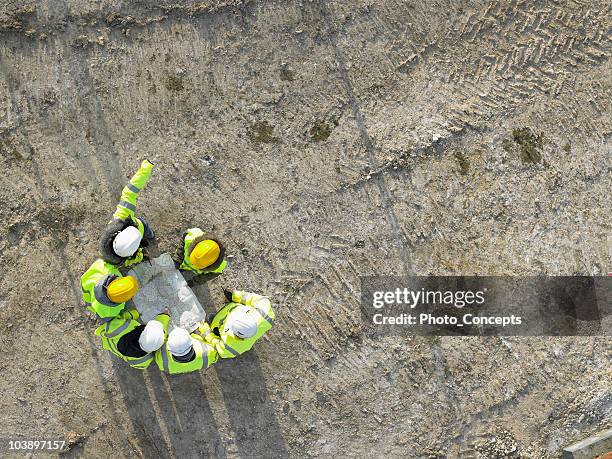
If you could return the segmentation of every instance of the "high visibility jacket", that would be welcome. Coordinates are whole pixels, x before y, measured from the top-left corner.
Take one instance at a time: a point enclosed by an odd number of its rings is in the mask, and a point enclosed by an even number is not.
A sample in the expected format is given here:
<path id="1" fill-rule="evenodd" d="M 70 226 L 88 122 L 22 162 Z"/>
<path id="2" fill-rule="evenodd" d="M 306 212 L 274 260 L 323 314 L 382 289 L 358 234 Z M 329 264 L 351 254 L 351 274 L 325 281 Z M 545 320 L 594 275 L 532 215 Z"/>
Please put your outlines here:
<path id="1" fill-rule="evenodd" d="M 107 287 L 112 280 L 123 276 L 117 267 L 110 264 L 101 259 L 97 259 L 91 266 L 81 277 L 81 284 L 83 297 L 88 309 L 102 318 L 111 318 L 119 315 L 124 308 L 125 303 L 116 303 L 110 300 L 106 293 Z"/>
<path id="2" fill-rule="evenodd" d="M 201 274 L 214 273 L 222 273 L 227 265 L 227 261 L 223 259 L 224 251 L 222 247 L 219 259 L 214 264 L 201 270 L 196 268 L 189 260 L 189 256 L 196 245 L 203 240 L 210 239 L 200 228 L 191 228 L 186 231 L 184 239 L 183 256 L 183 260 L 179 269 L 191 271 L 199 275 Z"/>
<path id="3" fill-rule="evenodd" d="M 268 298 L 257 294 L 241 291 L 234 291 L 232 294 L 232 301 L 224 306 L 215 316 L 210 325 L 211 330 L 218 329 L 219 336 L 205 328 L 200 330 L 206 342 L 213 345 L 221 358 L 233 358 L 251 349 L 255 342 L 260 338 L 274 325 L 275 315 Z M 225 332 L 224 329 L 225 322 L 229 314 L 240 304 L 250 307 L 257 311 L 258 320 L 257 321 L 258 329 L 255 335 L 249 338 L 239 338 L 231 332 Z"/>
<path id="4" fill-rule="evenodd" d="M 138 320 L 139 314 L 137 310 L 132 310 L 125 312 L 119 316 L 101 325 L 96 329 L 95 334 L 101 337 L 103 348 L 109 351 L 123 360 L 135 368 L 144 369 L 148 367 L 154 360 L 154 353 L 149 353 L 140 357 L 132 357 L 124 355 L 119 351 L 118 346 L 119 340 L 125 335 L 142 325 Z M 165 336 L 166 334 L 169 320 L 169 316 L 165 314 L 160 314 L 154 319 L 161 322 L 163 326 Z"/>
<path id="5" fill-rule="evenodd" d="M 193 348 L 195 355 L 194 359 L 189 362 L 181 362 L 177 361 L 167 348 L 167 342 L 160 349 L 155 352 L 155 360 L 160 370 L 170 374 L 186 373 L 208 368 L 218 360 L 218 355 L 214 347 L 207 344 L 202 337 L 195 333 L 192 333 L 191 336 Z"/>
<path id="6" fill-rule="evenodd" d="M 112 243 L 116 234 L 124 229 L 128 226 L 135 226 L 144 237 L 144 225 L 142 221 L 135 216 L 137 200 L 139 193 L 149 180 L 153 169 L 154 165 L 145 159 L 138 170 L 123 189 L 120 200 L 113 215 L 101 239 L 100 248 L 103 258 L 109 263 L 119 266 L 130 266 L 143 260 L 143 253 L 141 247 L 132 257 L 124 258 L 115 254 L 112 248 Z"/>

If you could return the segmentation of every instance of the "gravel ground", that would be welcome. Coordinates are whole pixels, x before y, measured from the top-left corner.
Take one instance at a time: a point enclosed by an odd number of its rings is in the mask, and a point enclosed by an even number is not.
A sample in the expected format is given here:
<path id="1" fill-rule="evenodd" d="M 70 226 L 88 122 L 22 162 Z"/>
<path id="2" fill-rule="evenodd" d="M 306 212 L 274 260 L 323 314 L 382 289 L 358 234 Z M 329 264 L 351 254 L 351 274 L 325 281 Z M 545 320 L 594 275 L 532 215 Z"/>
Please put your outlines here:
<path id="1" fill-rule="evenodd" d="M 65 457 L 308 457 L 559 457 L 562 446 L 612 425 L 612 348 L 610 338 L 372 338 L 362 334 L 359 311 L 359 276 L 372 274 L 519 275 L 599 275 L 611 272 L 610 136 L 612 131 L 611 12 L 609 1 L 331 1 L 327 2 L 139 0 L 4 0 L 0 6 L 0 299 L 1 439 L 66 439 Z M 224 275 L 195 289 L 208 311 L 221 306 L 223 285 L 256 290 L 273 298 L 278 325 L 252 351 L 235 361 L 223 361 L 206 372 L 167 378 L 152 367 L 141 374 L 103 352 L 93 332 L 96 322 L 80 300 L 79 277 L 96 257 L 98 237 L 112 213 L 124 183 L 145 157 L 157 164 L 151 180 L 140 196 L 138 210 L 158 233 L 157 251 L 177 251 L 183 229 L 199 225 L 226 242 L 231 264 Z"/>

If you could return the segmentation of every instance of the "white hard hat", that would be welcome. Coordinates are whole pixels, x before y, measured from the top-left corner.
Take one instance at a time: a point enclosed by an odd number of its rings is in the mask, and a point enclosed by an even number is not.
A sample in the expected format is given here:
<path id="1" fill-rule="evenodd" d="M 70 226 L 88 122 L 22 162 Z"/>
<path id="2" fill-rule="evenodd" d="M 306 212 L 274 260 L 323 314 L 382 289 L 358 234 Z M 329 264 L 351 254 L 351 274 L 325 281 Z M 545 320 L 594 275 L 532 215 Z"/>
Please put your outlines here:
<path id="1" fill-rule="evenodd" d="M 228 316 L 225 329 L 230 330 L 239 338 L 249 338 L 253 336 L 257 333 L 258 327 L 254 310 L 245 306 L 238 306 Z"/>
<path id="2" fill-rule="evenodd" d="M 190 335 L 188 331 L 184 329 L 180 328 L 176 328 L 169 334 L 168 341 L 168 349 L 170 353 L 178 357 L 188 354 L 192 347 L 192 343 Z"/>
<path id="3" fill-rule="evenodd" d="M 119 232 L 115 237 L 113 241 L 113 250 L 119 257 L 130 257 L 138 250 L 142 237 L 142 236 L 137 228 L 133 226 L 128 226 L 128 227 Z"/>
<path id="4" fill-rule="evenodd" d="M 153 352 L 160 348 L 164 342 L 164 331 L 162 323 L 156 320 L 150 320 L 146 325 L 144 329 L 139 338 L 139 344 L 142 350 L 148 353 Z"/>

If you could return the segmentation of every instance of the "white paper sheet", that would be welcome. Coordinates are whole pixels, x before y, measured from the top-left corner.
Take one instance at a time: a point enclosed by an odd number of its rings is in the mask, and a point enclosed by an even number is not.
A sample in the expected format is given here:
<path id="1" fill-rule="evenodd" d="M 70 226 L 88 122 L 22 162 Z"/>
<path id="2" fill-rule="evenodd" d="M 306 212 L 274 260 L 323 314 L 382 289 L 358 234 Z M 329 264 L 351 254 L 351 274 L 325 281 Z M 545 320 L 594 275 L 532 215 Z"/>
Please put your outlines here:
<path id="1" fill-rule="evenodd" d="M 196 329 L 198 323 L 206 318 L 205 311 L 179 271 L 175 268 L 173 260 L 169 254 L 165 253 L 158 257 L 134 266 L 128 273 L 138 280 L 140 288 L 138 293 L 133 297 L 132 301 L 141 315 L 141 319 L 145 323 L 152 319 L 166 308 L 170 310 L 172 328 L 177 327 L 183 328 L 191 332 Z"/>

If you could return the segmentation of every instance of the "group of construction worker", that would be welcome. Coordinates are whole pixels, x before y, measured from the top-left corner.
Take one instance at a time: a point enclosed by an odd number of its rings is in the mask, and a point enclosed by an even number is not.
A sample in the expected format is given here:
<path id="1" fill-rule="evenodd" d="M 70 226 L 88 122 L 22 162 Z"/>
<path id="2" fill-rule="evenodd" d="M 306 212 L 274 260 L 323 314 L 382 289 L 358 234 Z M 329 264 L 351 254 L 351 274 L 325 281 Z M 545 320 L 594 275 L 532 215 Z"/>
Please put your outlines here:
<path id="1" fill-rule="evenodd" d="M 103 347 L 135 368 L 145 369 L 155 361 L 161 371 L 171 374 L 192 372 L 210 367 L 220 358 L 233 358 L 251 349 L 254 343 L 273 326 L 275 315 L 268 298 L 257 294 L 238 290 L 223 289 L 227 302 L 216 314 L 210 323 L 200 322 L 193 333 L 177 327 L 168 332 L 170 318 L 168 308 L 144 325 L 139 319 L 141 314 L 135 309 L 130 309 L 125 305 L 140 290 L 136 277 L 126 274 L 127 268 L 148 258 L 147 247 L 155 236 L 149 224 L 135 215 L 138 195 L 150 178 L 154 165 L 146 159 L 122 191 L 121 198 L 100 242 L 100 258 L 96 260 L 81 278 L 83 298 L 89 310 L 96 314 L 103 323 L 94 331 L 101 339 Z M 223 244 L 205 234 L 200 228 L 192 228 L 185 231 L 182 249 L 182 259 L 175 264 L 183 272 L 190 272 L 194 275 L 221 274 L 227 265 Z"/>

